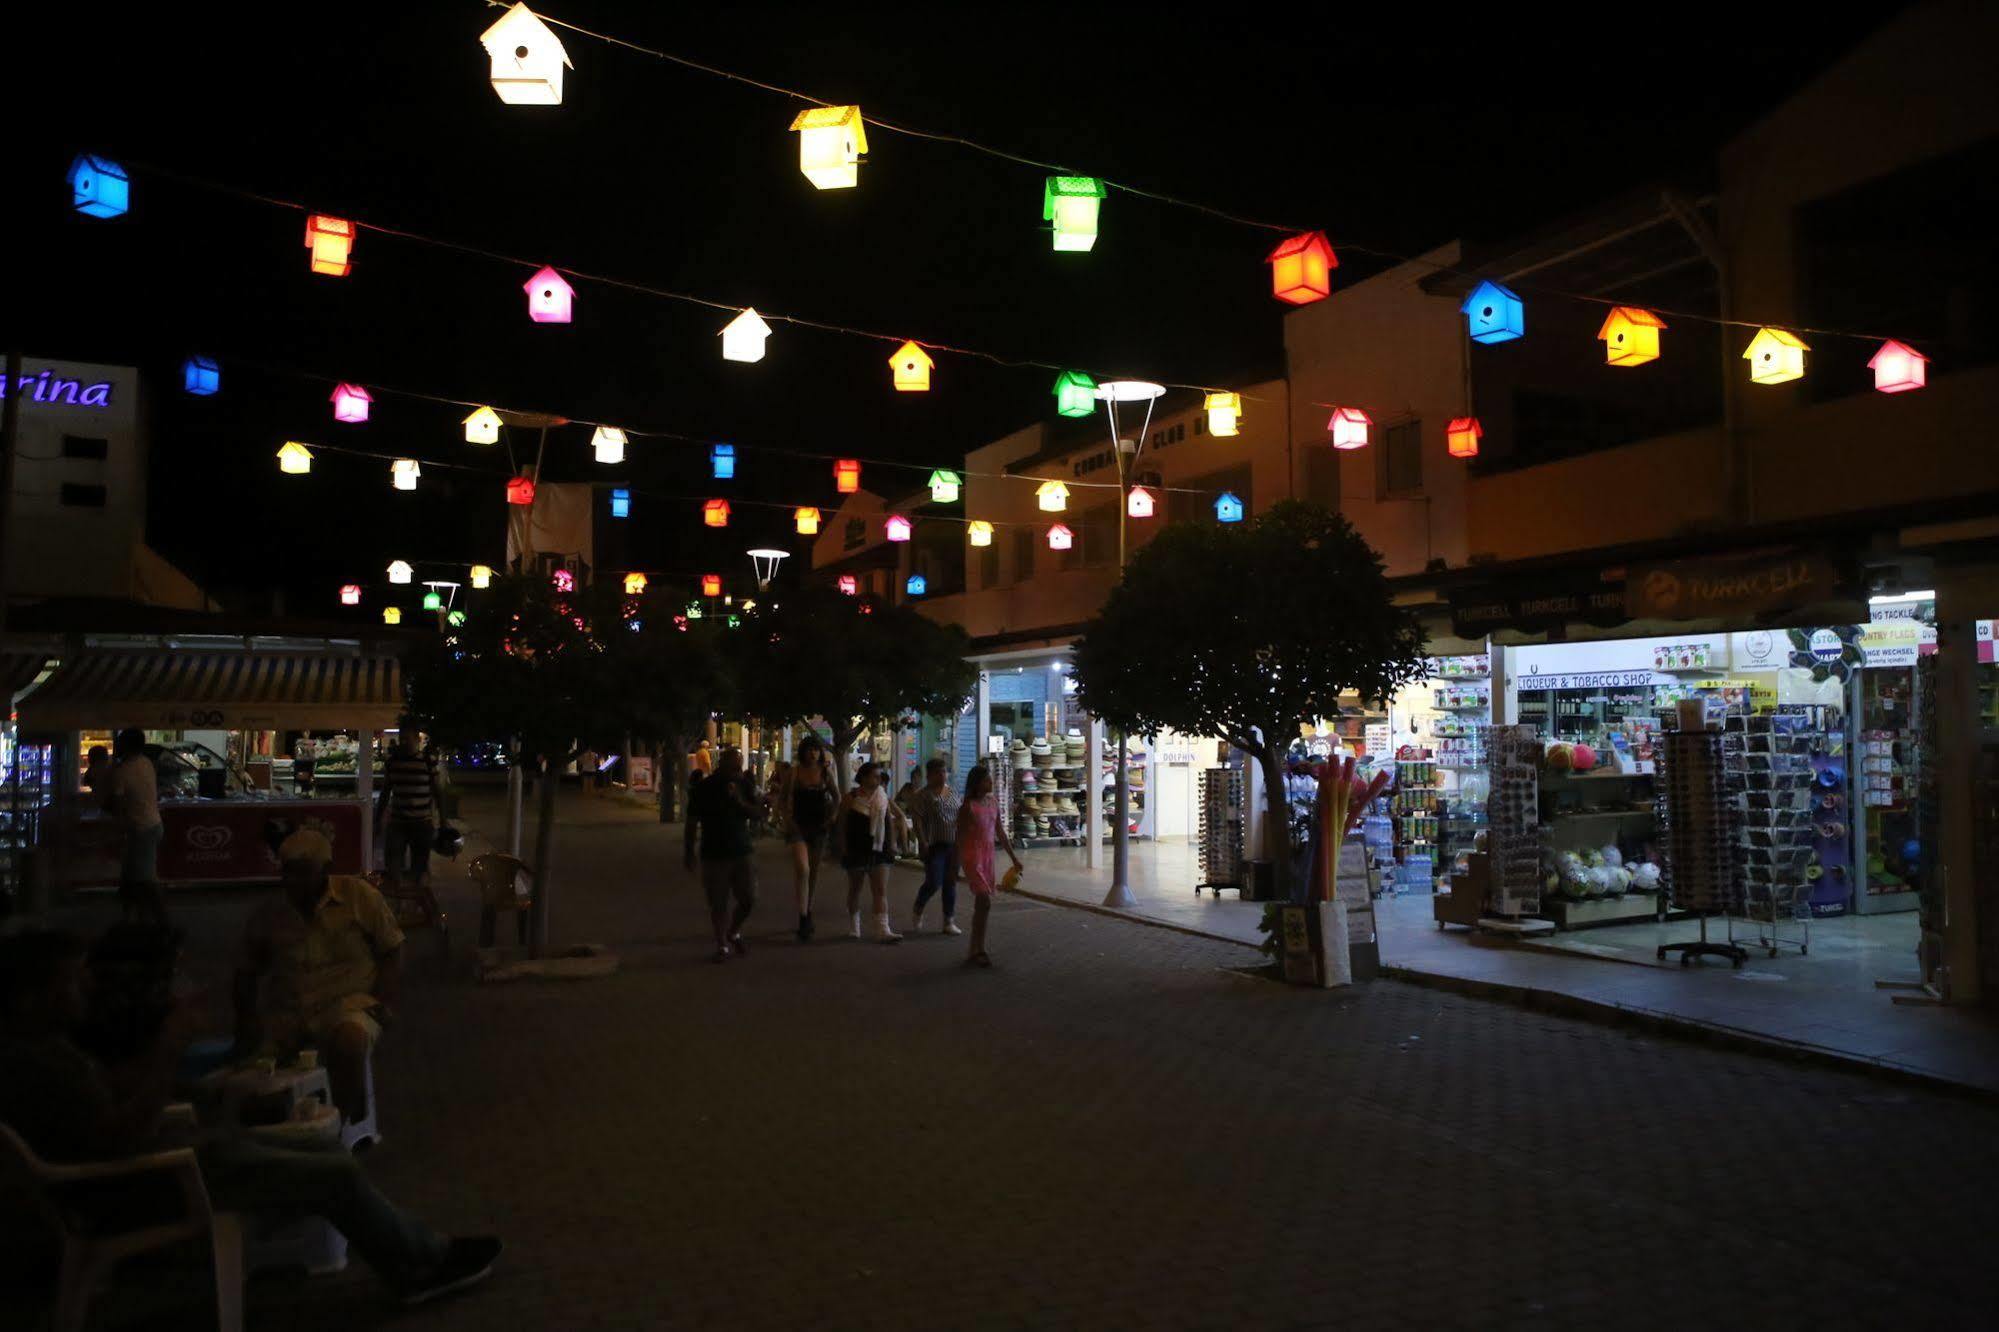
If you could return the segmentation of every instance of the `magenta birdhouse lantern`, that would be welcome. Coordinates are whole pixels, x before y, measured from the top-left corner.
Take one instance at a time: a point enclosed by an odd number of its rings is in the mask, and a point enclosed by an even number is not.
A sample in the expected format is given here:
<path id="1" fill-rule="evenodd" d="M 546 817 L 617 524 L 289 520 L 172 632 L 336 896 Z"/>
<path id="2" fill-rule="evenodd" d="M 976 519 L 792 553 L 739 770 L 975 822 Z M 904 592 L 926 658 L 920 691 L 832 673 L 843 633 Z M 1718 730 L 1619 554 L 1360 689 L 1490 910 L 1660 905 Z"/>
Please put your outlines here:
<path id="1" fill-rule="evenodd" d="M 912 524 L 908 518 L 901 515 L 891 515 L 886 519 L 884 527 L 886 539 L 891 542 L 908 542 L 912 537 Z"/>
<path id="2" fill-rule="evenodd" d="M 544 266 L 523 284 L 528 297 L 528 308 L 531 319 L 538 323 L 571 323 L 574 290 L 552 267 Z"/>
<path id="3" fill-rule="evenodd" d="M 330 396 L 336 421 L 350 423 L 365 423 L 369 418 L 371 396 L 365 388 L 351 383 L 341 383 L 335 388 Z"/>
<path id="4" fill-rule="evenodd" d="M 1337 450 L 1354 450 L 1366 447 L 1369 441 L 1369 429 L 1372 419 L 1362 410 L 1355 407 L 1336 407 L 1328 423 L 1332 446 Z"/>
<path id="5" fill-rule="evenodd" d="M 1898 341 L 1889 340 L 1878 349 L 1867 365 L 1875 372 L 1875 387 L 1879 392 L 1898 393 L 1925 387 L 1927 356 Z"/>

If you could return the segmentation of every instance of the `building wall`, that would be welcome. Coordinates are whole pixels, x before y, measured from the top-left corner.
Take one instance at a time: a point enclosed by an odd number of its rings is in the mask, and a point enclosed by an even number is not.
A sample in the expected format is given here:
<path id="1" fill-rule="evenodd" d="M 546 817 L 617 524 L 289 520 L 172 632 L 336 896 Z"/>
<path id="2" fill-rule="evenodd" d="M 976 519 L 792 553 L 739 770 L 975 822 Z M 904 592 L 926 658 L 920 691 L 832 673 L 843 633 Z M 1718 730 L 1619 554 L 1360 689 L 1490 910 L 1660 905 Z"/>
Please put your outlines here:
<path id="1" fill-rule="evenodd" d="M 24 358 L 14 483 L 7 537 L 10 593 L 17 597 L 124 597 L 132 595 L 136 553 L 143 545 L 146 503 L 146 458 L 139 374 L 135 368 Z M 102 441 L 103 457 L 65 456 L 66 438 L 72 455 L 96 448 L 85 441 Z"/>
<path id="2" fill-rule="evenodd" d="M 1434 558 L 1457 566 L 1465 561 L 1465 467 L 1444 452 L 1448 420 L 1465 412 L 1464 341 L 1456 300 L 1426 294 L 1417 284 L 1441 266 L 1459 261 L 1455 243 L 1348 287 L 1337 284 L 1331 297 L 1287 313 L 1284 328 L 1291 387 L 1291 423 L 1301 494 L 1334 502 L 1384 558 L 1392 575 L 1419 572 Z M 1421 488 L 1388 495 L 1383 444 L 1391 427 L 1414 422 L 1420 431 Z M 1330 448 L 1327 425 L 1333 406 L 1360 406 L 1374 420 L 1368 448 L 1337 453 Z M 1337 487 L 1315 484 L 1315 473 L 1329 465 L 1337 468 Z"/>
<path id="3" fill-rule="evenodd" d="M 967 454 L 964 516 L 995 523 L 993 551 L 966 550 L 965 593 L 925 600 L 923 612 L 940 621 L 961 624 L 974 639 L 1073 625 L 1091 619 L 1115 582 L 1117 493 L 1109 430 L 1075 432 L 1078 443 L 1014 475 L 1007 468 L 1044 452 L 1048 428 L 1039 423 Z M 1129 550 L 1136 551 L 1174 515 L 1194 521 L 1215 521 L 1210 495 L 1172 494 L 1174 486 L 1212 489 L 1219 481 L 1237 491 L 1250 517 L 1292 494 L 1293 461 L 1288 438 L 1285 381 L 1273 380 L 1240 387 L 1243 409 L 1237 436 L 1217 437 L 1208 433 L 1199 395 L 1180 391 L 1159 400 L 1134 472 L 1155 475 L 1161 487 L 1153 519 L 1131 520 L 1126 530 Z M 1070 562 L 1046 545 L 1046 531 L 1058 521 L 1074 529 L 1083 554 Z M 1037 488 L 1044 480 L 1061 480 L 1070 490 L 1067 509 L 1058 515 L 1038 510 Z M 1023 568 L 1023 542 L 1032 545 L 1031 569 Z"/>

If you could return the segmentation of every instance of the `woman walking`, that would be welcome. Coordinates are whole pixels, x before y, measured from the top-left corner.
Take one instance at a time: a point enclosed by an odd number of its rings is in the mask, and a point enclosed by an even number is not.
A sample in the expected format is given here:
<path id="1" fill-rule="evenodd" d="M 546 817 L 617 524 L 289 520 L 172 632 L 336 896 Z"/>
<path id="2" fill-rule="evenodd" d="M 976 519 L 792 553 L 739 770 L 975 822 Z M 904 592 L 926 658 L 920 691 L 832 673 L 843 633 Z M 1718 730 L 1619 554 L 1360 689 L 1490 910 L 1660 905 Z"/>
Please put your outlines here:
<path id="1" fill-rule="evenodd" d="M 877 941 L 884 943 L 898 942 L 903 937 L 892 929 L 886 902 L 887 869 L 894 858 L 895 837 L 906 831 L 906 820 L 885 791 L 882 766 L 872 761 L 863 764 L 856 775 L 856 785 L 841 804 L 842 862 L 849 879 L 847 907 L 852 920 L 851 938 L 863 938 L 860 894 L 864 880 L 870 889 Z"/>
<path id="2" fill-rule="evenodd" d="M 778 805 L 785 823 L 785 840 L 792 859 L 798 921 L 797 936 L 801 943 L 812 939 L 814 932 L 812 910 L 817 878 L 837 797 L 836 782 L 823 744 L 816 735 L 809 735 L 797 746 L 796 757 L 783 788 L 778 794 Z"/>
<path id="3" fill-rule="evenodd" d="M 915 831 L 915 844 L 924 868 L 924 880 L 912 908 L 911 933 L 920 933 L 924 909 L 933 896 L 941 896 L 942 917 L 941 932 L 952 936 L 963 933 L 955 923 L 956 883 L 956 827 L 961 799 L 948 783 L 945 760 L 933 757 L 926 766 L 924 784 L 916 790 L 907 803 Z"/>
<path id="4" fill-rule="evenodd" d="M 985 946 L 990 907 L 997 887 L 994 878 L 994 843 L 1005 848 L 1017 877 L 1023 869 L 1004 828 L 998 825 L 998 803 L 993 792 L 993 779 L 985 765 L 977 765 L 970 772 L 956 824 L 956 855 L 974 899 L 974 916 L 966 965 L 991 967 Z"/>

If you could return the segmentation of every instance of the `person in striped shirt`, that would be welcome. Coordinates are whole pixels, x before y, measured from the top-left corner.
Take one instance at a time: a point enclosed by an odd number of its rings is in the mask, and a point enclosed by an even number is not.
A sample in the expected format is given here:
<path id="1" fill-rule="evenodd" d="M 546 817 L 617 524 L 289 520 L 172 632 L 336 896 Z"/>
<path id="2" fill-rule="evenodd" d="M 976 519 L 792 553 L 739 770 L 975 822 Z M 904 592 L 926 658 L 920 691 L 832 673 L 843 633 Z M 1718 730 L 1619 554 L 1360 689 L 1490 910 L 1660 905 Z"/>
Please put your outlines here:
<path id="1" fill-rule="evenodd" d="M 438 807 L 438 780 L 434 761 L 421 748 L 414 730 L 404 730 L 384 770 L 387 822 L 385 844 L 385 875 L 391 884 L 428 883 L 429 854 L 435 835 L 435 823 Z"/>

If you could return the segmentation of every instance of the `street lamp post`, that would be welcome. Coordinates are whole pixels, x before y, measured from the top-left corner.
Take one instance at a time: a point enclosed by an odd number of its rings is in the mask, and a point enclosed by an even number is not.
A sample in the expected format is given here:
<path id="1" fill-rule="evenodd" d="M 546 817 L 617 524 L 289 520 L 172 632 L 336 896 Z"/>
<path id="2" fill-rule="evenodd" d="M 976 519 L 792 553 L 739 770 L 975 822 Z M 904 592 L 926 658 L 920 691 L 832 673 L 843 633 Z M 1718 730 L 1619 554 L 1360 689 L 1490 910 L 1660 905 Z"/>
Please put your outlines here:
<path id="1" fill-rule="evenodd" d="M 1121 582 L 1127 556 L 1128 503 L 1133 470 L 1147 435 L 1154 403 L 1164 392 L 1164 386 L 1146 381 L 1112 380 L 1098 385 L 1096 395 L 1105 405 L 1112 438 L 1118 478 L 1118 577 Z M 1137 905 L 1129 885 L 1129 760 L 1126 734 L 1120 729 L 1115 738 L 1116 754 L 1114 777 L 1113 880 L 1103 904 L 1108 907 L 1129 908 Z M 1125 438 L 1119 430 L 1118 409 L 1120 404 L 1143 404 L 1141 427 L 1133 438 Z"/>

